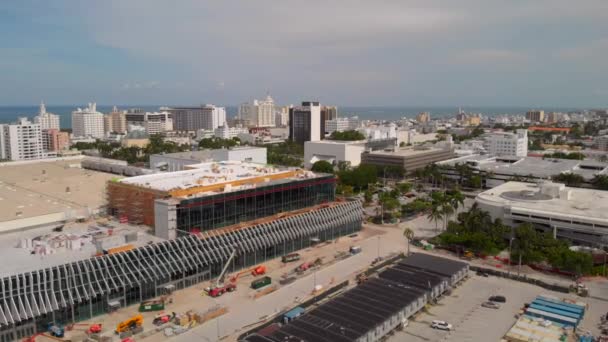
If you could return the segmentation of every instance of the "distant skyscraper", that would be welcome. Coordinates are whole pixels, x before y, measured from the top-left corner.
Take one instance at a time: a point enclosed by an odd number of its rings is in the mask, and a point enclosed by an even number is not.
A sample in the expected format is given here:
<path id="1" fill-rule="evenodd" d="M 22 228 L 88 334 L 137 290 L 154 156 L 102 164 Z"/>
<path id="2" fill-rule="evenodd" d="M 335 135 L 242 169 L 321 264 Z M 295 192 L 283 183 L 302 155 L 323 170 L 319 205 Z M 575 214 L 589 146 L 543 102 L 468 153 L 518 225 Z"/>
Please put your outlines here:
<path id="1" fill-rule="evenodd" d="M 289 106 L 283 106 L 279 107 L 275 107 L 275 126 L 278 127 L 284 127 L 288 126 L 289 122 Z"/>
<path id="2" fill-rule="evenodd" d="M 217 107 L 210 104 L 198 107 L 185 107 L 165 108 L 161 108 L 161 111 L 167 111 L 173 119 L 173 129 L 179 131 L 196 131 L 200 129 L 209 130 L 214 130 L 226 123 L 226 111 L 224 107 Z"/>
<path id="3" fill-rule="evenodd" d="M 321 121 L 320 125 L 321 139 L 324 139 L 325 133 L 327 130 L 325 126 L 327 121 L 337 119 L 338 114 L 337 111 L 337 107 L 333 106 L 322 106 L 320 111 L 321 115 Z"/>
<path id="4" fill-rule="evenodd" d="M 127 131 L 126 115 L 124 111 L 119 111 L 115 105 L 112 110 L 109 114 L 104 117 L 104 128 L 107 134 L 113 132 L 121 134 L 125 134 Z"/>
<path id="5" fill-rule="evenodd" d="M 274 101 L 269 94 L 264 100 L 260 100 L 254 99 L 252 103 L 244 103 L 239 106 L 238 118 L 247 122 L 249 126 L 262 127 L 275 127 L 275 106 Z"/>
<path id="6" fill-rule="evenodd" d="M 290 108 L 289 121 L 290 132 L 289 133 L 289 139 L 294 142 L 302 144 L 307 141 L 317 141 L 321 140 L 321 108 L 318 102 L 302 102 L 302 106 L 299 106 Z"/>
<path id="7" fill-rule="evenodd" d="M 416 120 L 419 123 L 428 123 L 430 120 L 430 113 L 428 112 L 422 112 L 417 115 Z"/>
<path id="8" fill-rule="evenodd" d="M 526 118 L 532 122 L 544 122 L 544 114 L 545 114 L 543 110 L 531 110 L 526 113 Z"/>
<path id="9" fill-rule="evenodd" d="M 96 110 L 96 103 L 89 103 L 87 108 L 81 109 L 79 107 L 76 111 L 72 112 L 72 132 L 74 137 L 81 137 L 104 138 L 104 115 Z"/>
<path id="10" fill-rule="evenodd" d="M 15 161 L 39 159 L 44 158 L 45 154 L 43 149 L 42 132 L 39 124 L 30 122 L 27 118 L 19 118 L 17 123 L 0 125 L 0 159 L 6 159 Z"/>
<path id="11" fill-rule="evenodd" d="M 55 129 L 60 130 L 60 119 L 58 115 L 53 114 L 46 111 L 46 108 L 43 102 L 41 102 L 40 107 L 39 113 L 34 119 L 34 123 L 39 124 L 42 130 L 47 129 Z"/>

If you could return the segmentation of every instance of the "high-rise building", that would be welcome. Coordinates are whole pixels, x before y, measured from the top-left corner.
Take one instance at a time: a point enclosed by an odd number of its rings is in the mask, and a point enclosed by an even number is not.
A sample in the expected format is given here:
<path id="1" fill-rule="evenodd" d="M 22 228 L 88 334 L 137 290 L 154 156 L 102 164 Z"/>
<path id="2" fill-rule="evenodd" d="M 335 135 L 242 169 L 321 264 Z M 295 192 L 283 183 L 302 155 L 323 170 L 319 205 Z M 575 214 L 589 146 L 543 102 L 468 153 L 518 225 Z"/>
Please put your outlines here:
<path id="1" fill-rule="evenodd" d="M 42 132 L 42 138 L 43 150 L 51 152 L 55 152 L 68 149 L 70 144 L 69 133 L 60 131 L 56 129 L 43 129 Z"/>
<path id="2" fill-rule="evenodd" d="M 301 103 L 303 105 L 290 108 L 289 117 L 289 124 L 290 130 L 289 135 L 289 139 L 294 142 L 301 144 L 307 141 L 320 141 L 322 137 L 321 126 L 321 108 L 319 102 L 314 102 L 309 101 Z"/>
<path id="3" fill-rule="evenodd" d="M 426 123 L 430 121 L 430 113 L 428 112 L 422 112 L 417 115 L 416 120 L 419 123 Z"/>
<path id="4" fill-rule="evenodd" d="M 252 103 L 244 103 L 239 106 L 238 117 L 240 119 L 246 121 L 249 126 L 260 127 L 275 127 L 275 106 L 274 101 L 269 94 L 264 100 L 260 100 L 254 99 Z"/>
<path id="5" fill-rule="evenodd" d="M 531 110 L 526 113 L 526 117 L 529 121 L 534 122 L 544 122 L 544 110 Z"/>
<path id="6" fill-rule="evenodd" d="M 242 123 L 248 126 L 252 125 L 253 118 L 252 111 L 252 107 L 250 103 L 242 103 L 239 107 L 237 115 L 237 119 Z"/>
<path id="7" fill-rule="evenodd" d="M 72 112 L 72 132 L 74 137 L 81 137 L 104 138 L 104 115 L 96 110 L 96 103 L 89 103 L 87 108 L 83 109 L 79 108 L 76 111 Z"/>
<path id="8" fill-rule="evenodd" d="M 127 132 L 127 128 L 126 113 L 123 111 L 119 111 L 115 105 L 112 110 L 109 114 L 104 116 L 104 129 L 106 133 L 115 133 L 124 134 Z"/>
<path id="9" fill-rule="evenodd" d="M 254 120 L 253 124 L 257 127 L 275 127 L 274 105 L 274 101 L 269 95 L 263 100 L 254 100 L 252 108 L 253 108 Z"/>
<path id="10" fill-rule="evenodd" d="M 169 113 L 167 111 L 157 112 L 146 112 L 138 108 L 127 110 L 125 115 L 126 123 L 128 131 L 143 130 L 149 135 L 157 134 L 169 131 L 173 131 L 174 125 Z"/>
<path id="11" fill-rule="evenodd" d="M 39 124 L 30 122 L 27 118 L 19 118 L 17 123 L 0 125 L 0 159 L 6 159 L 15 161 L 39 159 L 44 158 L 45 154 L 43 149 L 42 134 Z"/>
<path id="12" fill-rule="evenodd" d="M 528 138 L 526 129 L 518 129 L 515 133 L 509 132 L 498 132 L 489 134 L 485 136 L 483 146 L 487 153 L 498 156 L 514 156 L 523 157 L 527 156 L 528 150 Z"/>
<path id="13" fill-rule="evenodd" d="M 327 130 L 325 125 L 328 120 L 332 120 L 337 119 L 337 107 L 333 106 L 322 106 L 321 109 L 321 121 L 320 125 L 321 139 L 324 139 L 325 134 Z"/>
<path id="14" fill-rule="evenodd" d="M 289 122 L 289 106 L 285 106 L 277 107 L 275 105 L 275 126 L 278 127 L 284 127 L 288 126 Z"/>
<path id="15" fill-rule="evenodd" d="M 39 113 L 34 119 L 34 123 L 39 124 L 42 130 L 47 129 L 55 129 L 60 130 L 60 119 L 58 115 L 47 112 L 45 106 L 43 102 L 41 102 L 40 107 Z"/>
<path id="16" fill-rule="evenodd" d="M 207 104 L 199 107 L 180 107 L 170 108 L 162 107 L 161 111 L 165 111 L 169 113 L 173 121 L 173 129 L 179 131 L 196 131 L 200 129 L 212 130 L 223 125 L 226 121 L 226 111 L 224 107 L 218 107 L 211 104 Z"/>

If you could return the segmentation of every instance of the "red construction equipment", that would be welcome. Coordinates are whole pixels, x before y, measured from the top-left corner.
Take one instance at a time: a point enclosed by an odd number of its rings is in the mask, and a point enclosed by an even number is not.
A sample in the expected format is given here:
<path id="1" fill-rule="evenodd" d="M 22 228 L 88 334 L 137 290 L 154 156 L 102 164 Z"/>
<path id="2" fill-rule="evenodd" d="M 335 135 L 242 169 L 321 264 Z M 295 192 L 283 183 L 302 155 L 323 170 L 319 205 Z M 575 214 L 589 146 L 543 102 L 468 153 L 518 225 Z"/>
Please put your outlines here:
<path id="1" fill-rule="evenodd" d="M 241 276 L 249 273 L 253 276 L 265 275 L 266 273 L 266 268 L 263 264 L 258 266 L 254 267 L 237 273 L 236 275 L 231 277 L 230 280 L 232 283 L 236 283 Z"/>
<path id="2" fill-rule="evenodd" d="M 227 292 L 232 292 L 236 290 L 236 285 L 233 281 L 227 284 L 224 284 L 224 277 L 228 267 L 230 266 L 232 261 L 236 255 L 237 251 L 236 247 L 232 252 L 225 264 L 214 286 L 210 288 L 206 289 L 207 294 L 212 297 L 218 297 Z"/>
<path id="3" fill-rule="evenodd" d="M 298 273 L 301 273 L 306 271 L 307 270 L 311 267 L 311 263 L 307 262 L 305 262 L 301 264 L 294 270 Z"/>
<path id="4" fill-rule="evenodd" d="M 102 329 L 102 325 L 100 324 L 91 324 L 87 331 L 87 334 L 92 334 L 101 333 Z"/>

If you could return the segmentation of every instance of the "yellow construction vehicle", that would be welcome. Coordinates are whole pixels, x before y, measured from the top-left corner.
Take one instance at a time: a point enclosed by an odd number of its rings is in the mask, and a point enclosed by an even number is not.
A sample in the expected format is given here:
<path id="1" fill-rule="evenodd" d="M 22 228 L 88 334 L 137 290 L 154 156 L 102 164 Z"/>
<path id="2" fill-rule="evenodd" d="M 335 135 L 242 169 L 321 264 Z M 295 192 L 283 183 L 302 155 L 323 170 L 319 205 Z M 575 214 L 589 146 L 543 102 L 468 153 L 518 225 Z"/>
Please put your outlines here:
<path id="1" fill-rule="evenodd" d="M 129 331 L 135 330 L 142 327 L 144 321 L 143 316 L 140 314 L 132 317 L 124 321 L 119 323 L 116 328 L 115 333 L 120 334 Z"/>

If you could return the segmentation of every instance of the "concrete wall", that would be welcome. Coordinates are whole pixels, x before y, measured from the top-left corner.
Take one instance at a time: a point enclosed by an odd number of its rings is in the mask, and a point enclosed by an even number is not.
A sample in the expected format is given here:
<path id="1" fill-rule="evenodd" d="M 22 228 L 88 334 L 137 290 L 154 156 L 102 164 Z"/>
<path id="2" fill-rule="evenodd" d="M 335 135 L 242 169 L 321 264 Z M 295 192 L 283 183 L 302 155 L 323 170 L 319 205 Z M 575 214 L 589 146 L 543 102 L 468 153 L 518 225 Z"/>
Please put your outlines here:
<path id="1" fill-rule="evenodd" d="M 250 162 L 254 163 L 267 164 L 267 148 L 246 148 L 244 149 L 227 149 L 215 150 L 213 154 L 216 161 L 223 161 L 227 160 L 234 161 Z"/>
<path id="2" fill-rule="evenodd" d="M 154 229 L 154 235 L 162 238 L 171 240 L 177 238 L 176 223 L 176 202 L 169 200 L 164 200 L 160 199 L 155 201 L 154 206 L 155 224 Z"/>

